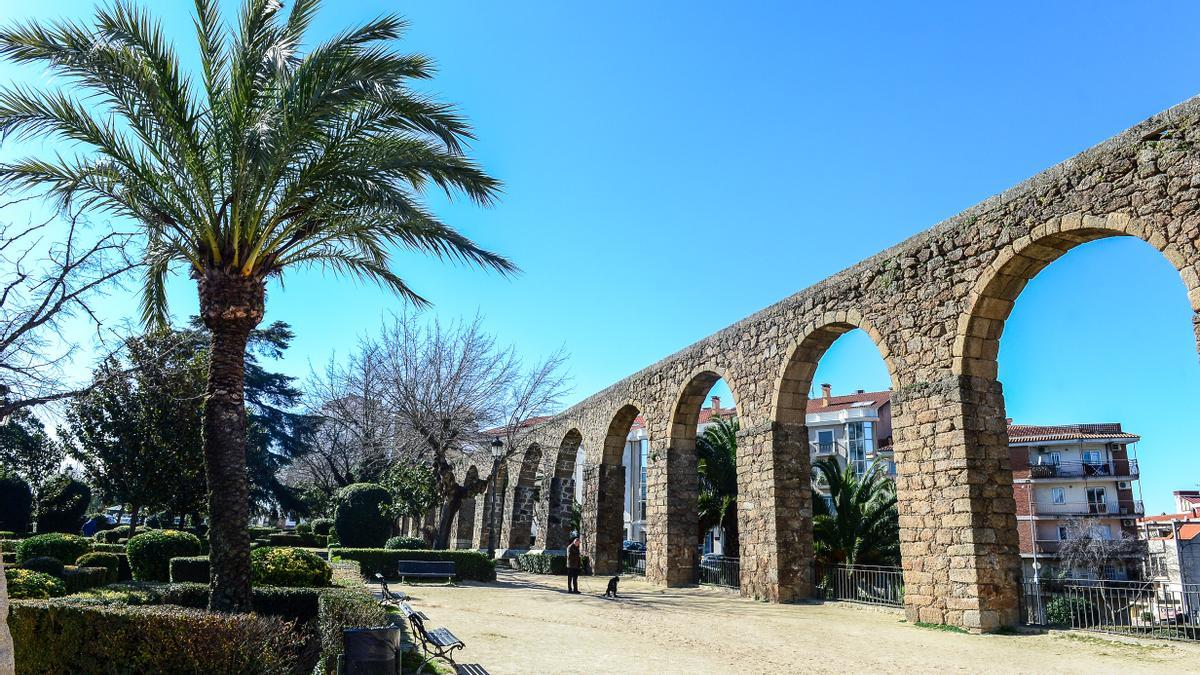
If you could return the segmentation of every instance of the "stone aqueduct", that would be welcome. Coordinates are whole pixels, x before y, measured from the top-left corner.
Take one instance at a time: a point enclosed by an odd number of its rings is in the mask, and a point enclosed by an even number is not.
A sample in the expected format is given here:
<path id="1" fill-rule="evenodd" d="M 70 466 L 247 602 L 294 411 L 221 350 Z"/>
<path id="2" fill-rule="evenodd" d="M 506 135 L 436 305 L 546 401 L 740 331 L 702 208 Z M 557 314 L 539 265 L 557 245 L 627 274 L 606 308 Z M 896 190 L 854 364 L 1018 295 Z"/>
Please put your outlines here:
<path id="1" fill-rule="evenodd" d="M 741 594 L 781 603 L 808 597 L 812 578 L 810 470 L 804 412 L 816 363 L 835 338 L 855 328 L 864 329 L 878 348 L 890 371 L 906 609 L 909 619 L 986 631 L 1017 623 L 1020 564 L 1002 386 L 997 379 L 997 356 L 1003 325 L 1024 285 L 1043 268 L 1078 244 L 1106 237 L 1133 235 L 1155 247 L 1177 268 L 1185 285 L 1200 340 L 1200 100 L 1197 96 L 1013 188 L 688 347 L 582 401 L 538 427 L 534 442 L 509 465 L 498 547 L 527 548 L 531 520 L 538 518 L 546 549 L 565 546 L 577 448 L 584 448 L 583 531 L 585 548 L 598 575 L 616 571 L 623 530 L 623 445 L 634 416 L 644 416 L 650 443 L 647 507 L 647 579 L 666 585 L 691 583 L 697 548 L 695 426 L 704 395 L 719 377 L 732 389 L 741 423 L 738 461 Z M 463 546 L 487 546 L 485 509 L 471 506 L 460 517 Z M 544 484 L 540 511 L 531 505 L 534 479 L 540 472 Z"/>

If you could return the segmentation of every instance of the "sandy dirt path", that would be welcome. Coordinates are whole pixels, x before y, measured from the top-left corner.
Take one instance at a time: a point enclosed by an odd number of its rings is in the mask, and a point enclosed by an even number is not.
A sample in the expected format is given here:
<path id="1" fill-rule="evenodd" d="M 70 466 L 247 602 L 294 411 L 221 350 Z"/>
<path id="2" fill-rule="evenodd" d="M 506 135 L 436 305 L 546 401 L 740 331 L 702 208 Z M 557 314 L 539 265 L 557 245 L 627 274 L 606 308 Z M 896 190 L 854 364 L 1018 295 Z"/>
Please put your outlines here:
<path id="1" fill-rule="evenodd" d="M 873 673 L 877 672 L 1062 673 L 1200 672 L 1200 645 L 1145 641 L 1127 642 L 1092 634 L 1057 632 L 1037 635 L 975 636 L 911 626 L 897 613 L 834 604 L 773 605 L 742 599 L 732 593 L 712 588 L 663 589 L 629 577 L 623 577 L 619 601 L 601 598 L 607 579 L 582 577 L 582 596 L 565 594 L 565 578 L 502 572 L 498 583 L 399 587 L 412 597 L 411 605 L 429 615 L 431 624 L 447 627 L 467 643 L 461 662 L 482 664 L 490 673 Z"/>

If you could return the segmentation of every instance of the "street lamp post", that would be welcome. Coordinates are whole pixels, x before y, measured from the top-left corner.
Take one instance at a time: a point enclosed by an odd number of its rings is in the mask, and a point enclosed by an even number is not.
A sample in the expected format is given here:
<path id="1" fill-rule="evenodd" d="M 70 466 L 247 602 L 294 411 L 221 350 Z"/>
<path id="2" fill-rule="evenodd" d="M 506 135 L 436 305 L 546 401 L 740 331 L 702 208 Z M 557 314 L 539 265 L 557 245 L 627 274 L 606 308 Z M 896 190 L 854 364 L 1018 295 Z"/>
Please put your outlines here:
<path id="1" fill-rule="evenodd" d="M 491 453 L 494 459 L 491 476 L 491 493 L 489 521 L 488 548 L 488 559 L 495 559 L 496 517 L 497 509 L 498 475 L 504 444 L 500 439 L 496 437 L 491 444 Z"/>

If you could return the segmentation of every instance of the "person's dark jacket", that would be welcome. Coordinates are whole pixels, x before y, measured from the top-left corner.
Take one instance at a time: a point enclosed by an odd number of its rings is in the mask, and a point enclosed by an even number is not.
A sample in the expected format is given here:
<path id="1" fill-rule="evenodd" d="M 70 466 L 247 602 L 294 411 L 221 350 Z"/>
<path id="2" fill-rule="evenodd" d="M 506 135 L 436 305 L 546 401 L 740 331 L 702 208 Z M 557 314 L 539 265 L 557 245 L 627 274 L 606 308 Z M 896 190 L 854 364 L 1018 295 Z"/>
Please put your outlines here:
<path id="1" fill-rule="evenodd" d="M 576 543 L 571 543 L 567 548 L 567 568 L 576 569 L 582 568 L 580 546 Z"/>

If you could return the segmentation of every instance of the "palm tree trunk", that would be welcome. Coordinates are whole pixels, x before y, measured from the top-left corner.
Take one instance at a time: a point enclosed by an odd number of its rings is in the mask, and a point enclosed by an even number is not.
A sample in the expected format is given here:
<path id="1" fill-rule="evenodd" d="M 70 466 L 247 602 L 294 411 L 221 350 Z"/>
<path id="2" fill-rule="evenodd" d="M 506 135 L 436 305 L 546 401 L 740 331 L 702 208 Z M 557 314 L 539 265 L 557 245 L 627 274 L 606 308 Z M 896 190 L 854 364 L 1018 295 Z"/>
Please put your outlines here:
<path id="1" fill-rule="evenodd" d="M 263 317 L 264 287 L 260 280 L 211 270 L 198 281 L 202 319 L 211 332 L 210 358 L 203 424 L 203 439 L 210 519 L 210 589 L 209 610 L 230 612 L 247 612 L 251 610 L 251 581 L 249 519 L 249 489 L 246 468 L 246 420 L 244 396 L 245 349 L 250 333 Z"/>

